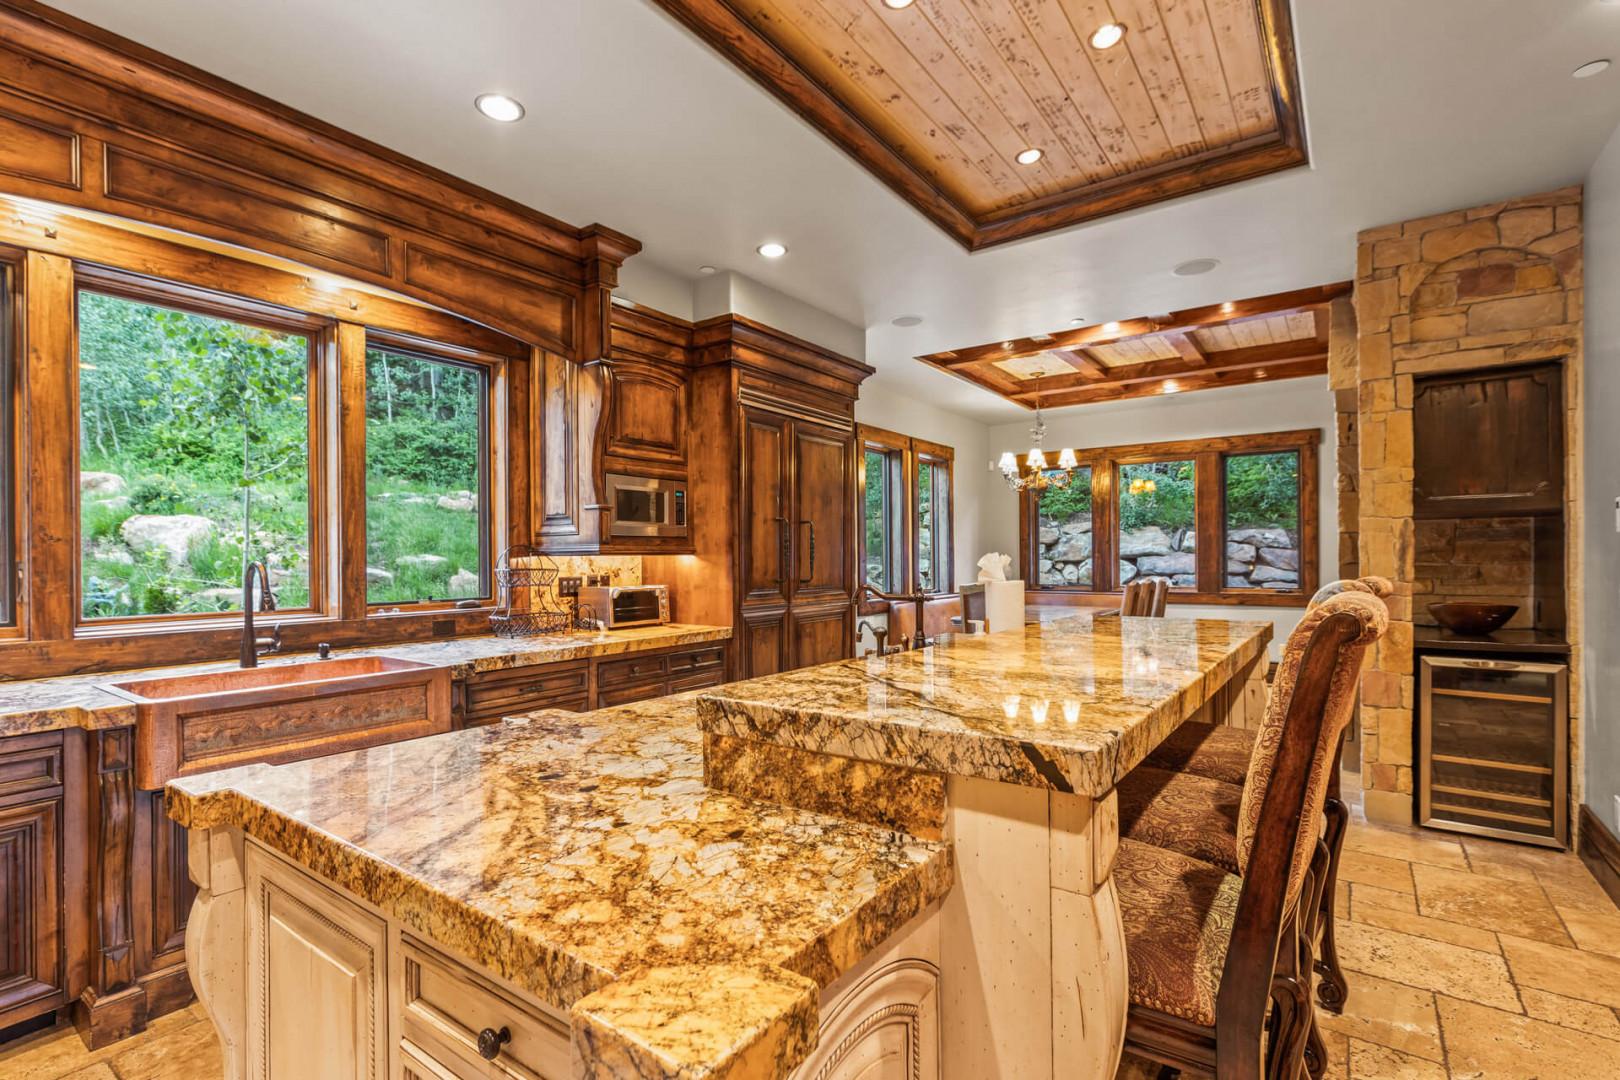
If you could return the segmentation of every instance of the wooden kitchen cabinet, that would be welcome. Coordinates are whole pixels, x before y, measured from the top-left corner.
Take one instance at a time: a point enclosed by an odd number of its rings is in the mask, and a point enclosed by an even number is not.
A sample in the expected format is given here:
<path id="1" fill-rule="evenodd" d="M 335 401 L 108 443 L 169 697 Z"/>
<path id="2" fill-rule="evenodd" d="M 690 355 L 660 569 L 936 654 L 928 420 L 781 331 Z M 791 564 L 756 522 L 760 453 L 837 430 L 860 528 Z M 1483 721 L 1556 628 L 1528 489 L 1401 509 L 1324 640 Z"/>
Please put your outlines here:
<path id="1" fill-rule="evenodd" d="M 83 887 L 82 873 L 69 872 L 75 860 L 68 838 L 74 815 L 67 774 L 75 755 L 62 731 L 0 739 L 0 1028 L 38 1017 L 66 1004 L 77 987 L 71 985 L 68 938 L 73 921 L 65 900 Z M 79 845 L 76 861 L 82 872 L 82 849 Z"/>
<path id="2" fill-rule="evenodd" d="M 853 520 L 856 447 L 852 431 L 750 405 L 742 406 L 740 579 L 743 584 L 739 659 L 740 677 L 748 678 L 844 658 L 852 653 L 854 606 Z"/>
<path id="3" fill-rule="evenodd" d="M 591 699 L 591 676 L 589 660 L 561 663 L 474 674 L 464 680 L 459 687 L 462 713 L 460 726 L 477 726 L 495 722 L 504 717 L 547 708 L 586 711 Z"/>
<path id="4" fill-rule="evenodd" d="M 1516 516 L 1562 513 L 1564 485 L 1564 400 L 1561 368 L 1556 363 L 1530 367 L 1432 376 L 1414 379 L 1412 416 L 1414 447 L 1413 511 L 1415 517 Z"/>
<path id="5" fill-rule="evenodd" d="M 247 845 L 245 863 L 247 917 L 246 979 L 247 1075 L 277 1080 L 316 1076 L 335 1080 L 382 1080 L 389 1075 L 387 925 L 383 920 L 321 882 L 255 845 Z"/>
<path id="6" fill-rule="evenodd" d="M 544 709 L 580 711 L 619 705 L 727 682 L 729 668 L 726 642 L 645 651 L 626 656 L 548 664 L 475 674 L 457 684 L 459 726 L 475 726 L 497 722 L 502 718 Z"/>

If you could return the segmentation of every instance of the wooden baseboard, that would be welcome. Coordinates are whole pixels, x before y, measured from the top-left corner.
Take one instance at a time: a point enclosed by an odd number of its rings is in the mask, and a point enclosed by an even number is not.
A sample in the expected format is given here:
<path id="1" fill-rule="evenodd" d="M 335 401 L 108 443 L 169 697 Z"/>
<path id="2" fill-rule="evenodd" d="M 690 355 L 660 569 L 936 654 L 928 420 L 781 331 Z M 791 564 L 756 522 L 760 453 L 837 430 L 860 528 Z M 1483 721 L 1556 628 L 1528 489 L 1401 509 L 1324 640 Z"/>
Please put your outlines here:
<path id="1" fill-rule="evenodd" d="M 1578 854 L 1614 902 L 1620 906 L 1620 841 L 1587 805 L 1581 805 Z"/>

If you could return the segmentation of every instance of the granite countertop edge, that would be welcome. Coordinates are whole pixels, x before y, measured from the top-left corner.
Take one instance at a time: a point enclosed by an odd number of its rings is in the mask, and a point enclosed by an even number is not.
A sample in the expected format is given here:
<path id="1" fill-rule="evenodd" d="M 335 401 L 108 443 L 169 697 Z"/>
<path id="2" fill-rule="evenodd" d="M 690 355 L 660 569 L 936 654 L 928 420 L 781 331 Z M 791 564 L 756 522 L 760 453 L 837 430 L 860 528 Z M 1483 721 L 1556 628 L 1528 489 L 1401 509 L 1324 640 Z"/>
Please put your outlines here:
<path id="1" fill-rule="evenodd" d="M 382 656 L 421 661 L 449 669 L 454 680 L 483 673 L 731 639 L 731 627 L 672 623 L 655 627 L 531 639 L 508 639 L 485 635 L 348 648 L 334 651 L 336 657 Z M 232 670 L 238 666 L 229 660 L 34 679 L 0 680 L 0 738 L 68 729 L 104 730 L 135 724 L 136 705 L 102 688 L 103 684 L 120 680 Z M 292 653 L 264 657 L 260 664 L 267 666 L 312 661 L 314 653 Z"/>

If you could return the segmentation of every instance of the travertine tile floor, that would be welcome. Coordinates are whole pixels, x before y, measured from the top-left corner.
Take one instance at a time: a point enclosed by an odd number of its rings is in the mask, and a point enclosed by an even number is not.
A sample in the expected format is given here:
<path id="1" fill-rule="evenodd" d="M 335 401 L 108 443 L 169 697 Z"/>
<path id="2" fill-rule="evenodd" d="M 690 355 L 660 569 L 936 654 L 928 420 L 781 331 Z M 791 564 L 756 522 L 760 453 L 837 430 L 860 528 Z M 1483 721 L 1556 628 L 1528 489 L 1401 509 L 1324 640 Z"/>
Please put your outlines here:
<path id="1" fill-rule="evenodd" d="M 1358 821 L 1349 832 L 1341 872 L 1339 945 L 1351 984 L 1350 1004 L 1343 1016 L 1322 1015 L 1334 1080 L 1596 1080 L 1620 1077 L 1620 912 L 1576 857 L 1523 846 L 1429 831 L 1374 827 Z M 94 1054 L 84 1050 L 70 1026 L 39 1033 L 0 1048 L 0 1077 L 17 1080 L 210 1080 L 220 1075 L 218 1046 L 209 1021 L 196 1006 L 154 1022 L 146 1033 Z"/>

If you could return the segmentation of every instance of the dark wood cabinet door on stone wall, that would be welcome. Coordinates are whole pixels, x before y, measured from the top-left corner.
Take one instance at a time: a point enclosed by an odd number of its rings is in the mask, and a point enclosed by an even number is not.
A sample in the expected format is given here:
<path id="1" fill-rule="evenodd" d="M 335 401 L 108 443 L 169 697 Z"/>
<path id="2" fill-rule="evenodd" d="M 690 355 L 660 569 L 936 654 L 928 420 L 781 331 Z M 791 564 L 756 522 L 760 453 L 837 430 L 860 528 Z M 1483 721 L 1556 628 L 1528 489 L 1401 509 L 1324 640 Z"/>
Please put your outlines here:
<path id="1" fill-rule="evenodd" d="M 853 504 L 852 475 L 853 440 L 849 433 L 797 420 L 793 429 L 794 503 L 792 600 L 796 604 L 840 600 L 849 601 L 852 597 L 850 546 Z"/>
<path id="2" fill-rule="evenodd" d="M 1445 517 L 1558 513 L 1562 510 L 1564 457 L 1562 377 L 1558 364 L 1428 377 L 1415 380 L 1413 395 L 1414 481 L 1414 516 Z"/>
<path id="3" fill-rule="evenodd" d="M 789 594 L 789 511 L 787 493 L 788 420 L 779 414 L 744 407 L 743 412 L 741 456 L 741 488 L 740 589 L 743 604 L 786 604 Z"/>

